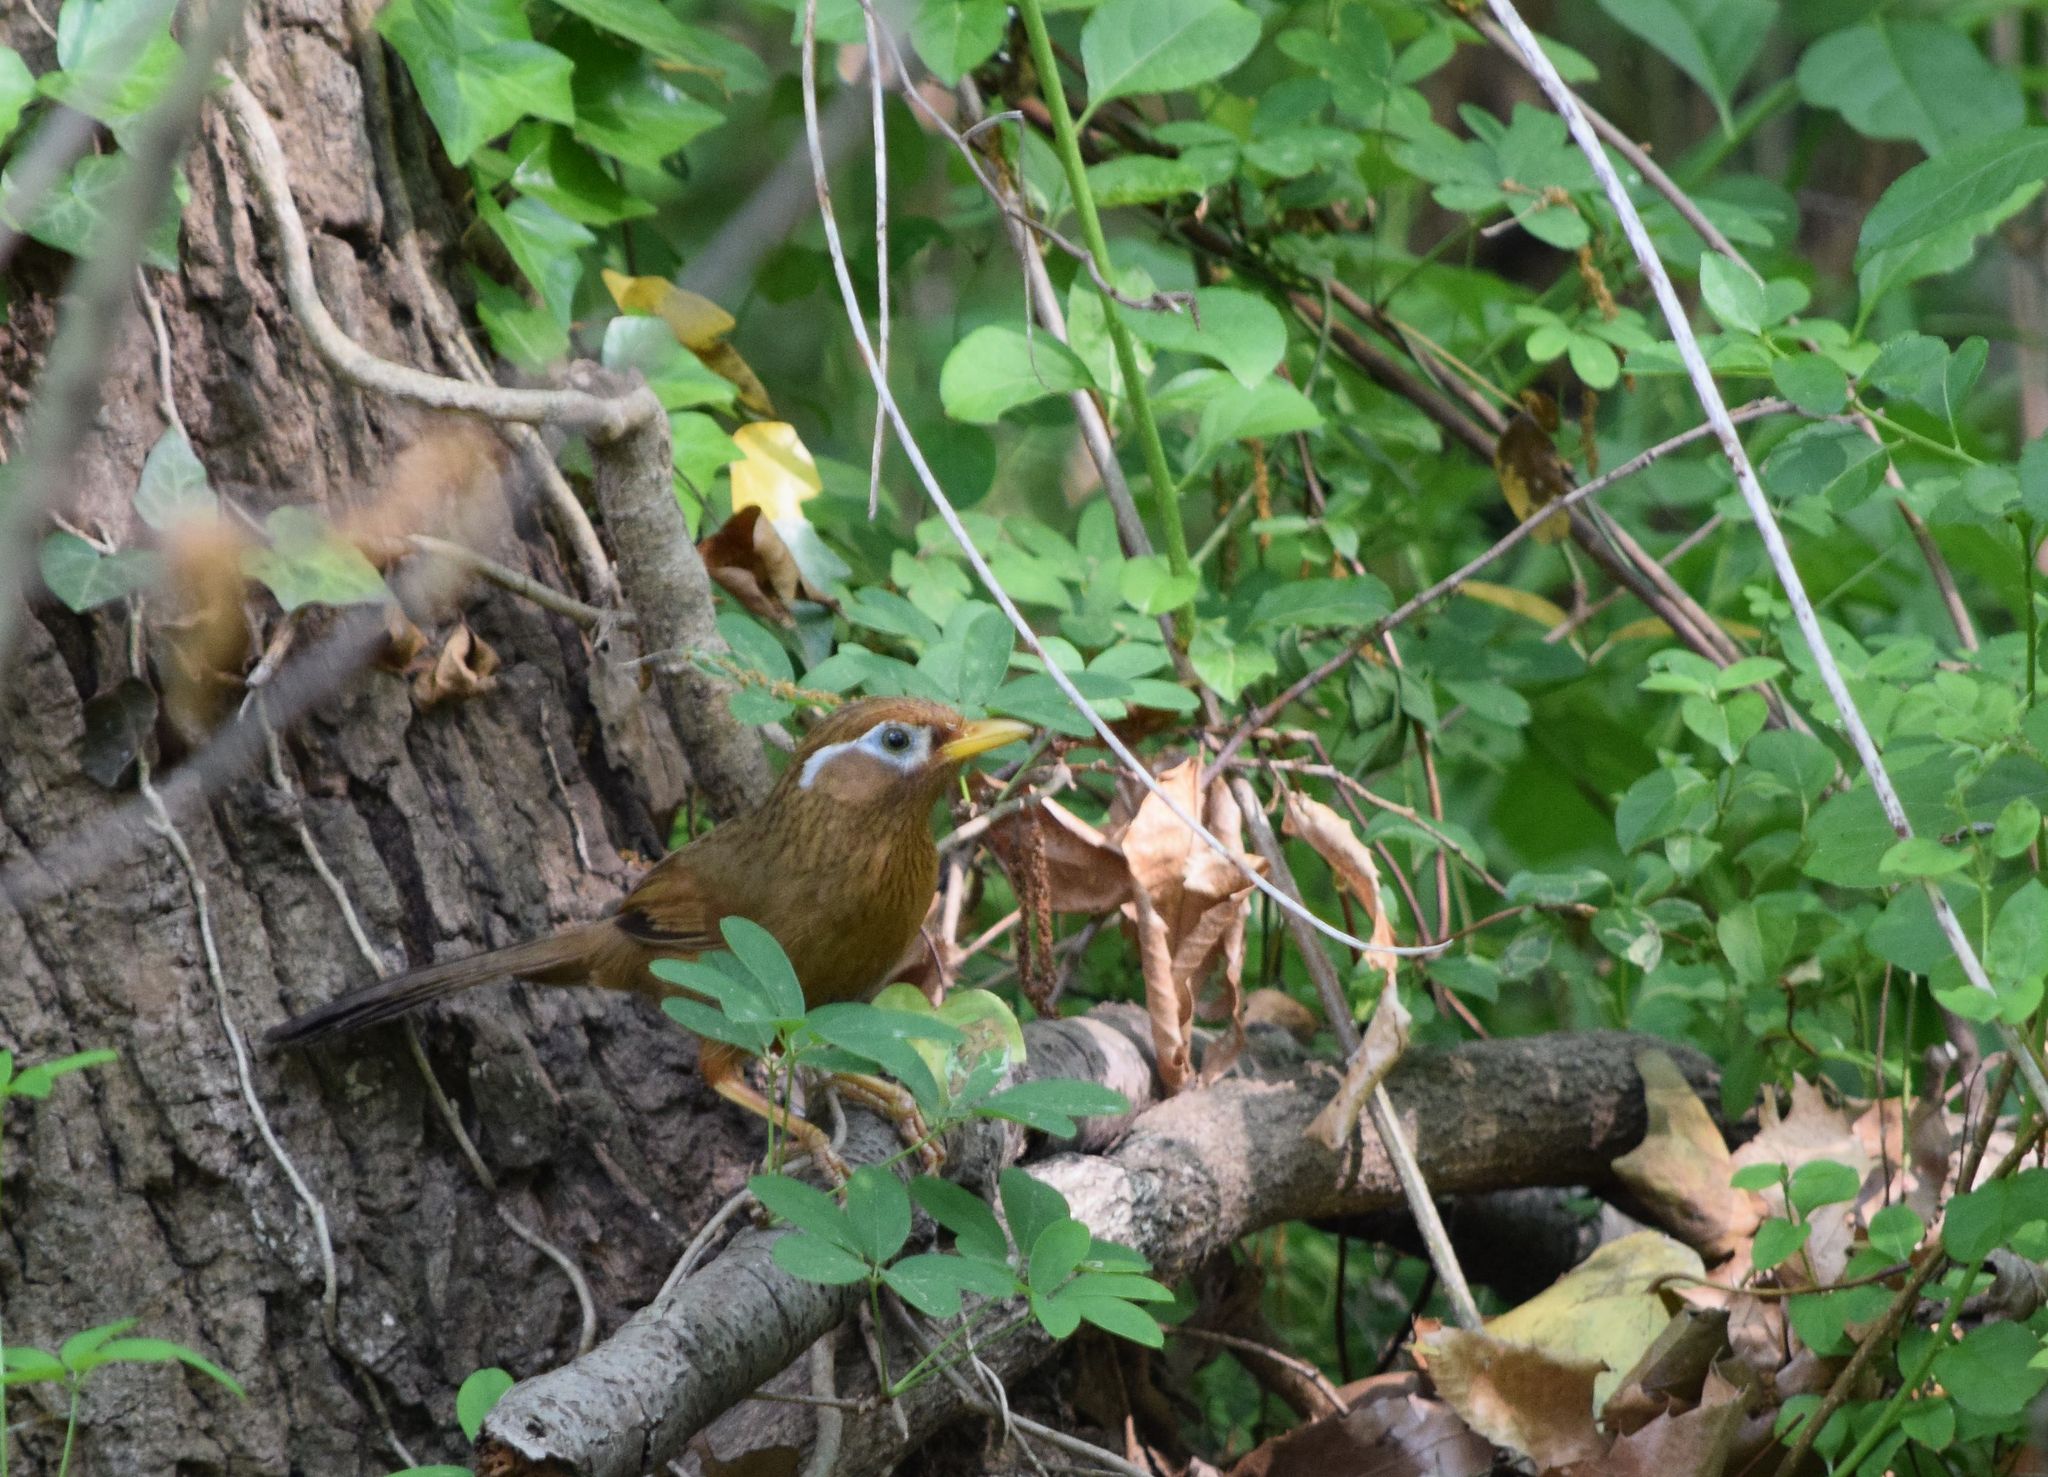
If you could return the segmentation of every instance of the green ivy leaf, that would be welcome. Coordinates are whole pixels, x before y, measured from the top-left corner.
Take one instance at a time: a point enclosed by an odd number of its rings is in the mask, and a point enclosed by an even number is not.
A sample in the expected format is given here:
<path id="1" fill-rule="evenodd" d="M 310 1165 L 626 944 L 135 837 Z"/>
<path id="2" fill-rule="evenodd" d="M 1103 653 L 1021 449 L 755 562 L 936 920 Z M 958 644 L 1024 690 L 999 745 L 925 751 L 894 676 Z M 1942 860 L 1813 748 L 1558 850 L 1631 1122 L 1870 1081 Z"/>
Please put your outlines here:
<path id="1" fill-rule="evenodd" d="M 519 0 L 390 0 L 377 15 L 376 28 L 400 55 L 453 164 L 465 164 L 480 147 L 530 115 L 566 124 L 574 121 L 570 58 L 535 41 Z"/>
<path id="2" fill-rule="evenodd" d="M 480 194 L 477 199 L 478 217 L 491 229 L 537 292 L 558 324 L 566 326 L 570 321 L 574 295 L 584 269 L 577 254 L 598 239 L 589 230 L 538 199 L 523 196 L 502 208 L 487 194 Z"/>
<path id="3" fill-rule="evenodd" d="M 119 551 L 105 556 L 77 535 L 60 532 L 46 537 L 38 552 L 39 572 L 50 591 L 71 610 L 81 613 L 126 596 L 151 584 L 161 572 L 156 558 L 145 551 Z"/>
<path id="4" fill-rule="evenodd" d="M 37 93 L 35 78 L 18 53 L 10 47 L 0 46 L 0 141 L 4 141 L 17 125 L 24 110 Z"/>
<path id="5" fill-rule="evenodd" d="M 248 575 L 266 586 L 287 613 L 308 604 L 343 605 L 381 601 L 389 597 L 383 578 L 355 546 L 336 534 L 323 517 L 306 508 L 286 507 L 275 510 L 264 520 L 271 546 L 246 553 L 243 563 Z"/>
<path id="6" fill-rule="evenodd" d="M 211 487 L 206 472 L 182 430 L 174 424 L 165 431 L 147 455 L 133 500 L 138 515 L 154 530 L 167 531 L 188 520 L 214 517 L 218 510 L 218 500 Z"/>

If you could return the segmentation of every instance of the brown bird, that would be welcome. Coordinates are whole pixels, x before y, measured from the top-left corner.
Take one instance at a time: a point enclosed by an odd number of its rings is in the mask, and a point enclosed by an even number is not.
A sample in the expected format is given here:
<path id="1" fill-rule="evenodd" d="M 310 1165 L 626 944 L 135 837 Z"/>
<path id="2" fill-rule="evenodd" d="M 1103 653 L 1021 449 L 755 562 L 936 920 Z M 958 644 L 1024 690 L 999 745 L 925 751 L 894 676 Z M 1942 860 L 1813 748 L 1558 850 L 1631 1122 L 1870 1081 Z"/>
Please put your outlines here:
<path id="1" fill-rule="evenodd" d="M 390 1020 L 419 1006 L 496 979 L 514 977 L 543 985 L 592 985 L 654 997 L 687 993 L 652 976 L 649 966 L 658 959 L 689 959 L 724 947 L 719 920 L 738 915 L 759 924 L 778 940 L 794 967 L 808 1007 L 862 998 L 885 983 L 916 937 L 935 890 L 939 858 L 930 831 L 930 812 L 967 759 L 1029 735 L 1029 725 L 1004 719 L 968 720 L 944 705 L 907 697 L 851 701 L 827 716 L 807 735 L 764 804 L 666 856 L 637 883 L 611 915 L 540 939 L 412 971 L 351 992 L 269 1031 L 271 1044 L 302 1044 Z M 699 1072 L 718 1094 L 782 1127 L 824 1164 L 834 1162 L 820 1130 L 774 1105 L 745 1082 L 738 1049 L 708 1040 L 700 1043 Z"/>

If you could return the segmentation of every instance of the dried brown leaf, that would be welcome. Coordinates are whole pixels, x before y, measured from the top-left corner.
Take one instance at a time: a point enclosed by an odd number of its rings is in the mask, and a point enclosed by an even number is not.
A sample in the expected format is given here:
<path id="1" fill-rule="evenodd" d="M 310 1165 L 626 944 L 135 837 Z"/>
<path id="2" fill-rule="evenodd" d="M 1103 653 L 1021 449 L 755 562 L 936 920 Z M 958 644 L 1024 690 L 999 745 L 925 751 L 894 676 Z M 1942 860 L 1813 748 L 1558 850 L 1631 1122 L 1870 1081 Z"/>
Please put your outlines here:
<path id="1" fill-rule="evenodd" d="M 451 632 L 431 665 L 415 675 L 413 685 L 415 700 L 423 707 L 431 707 L 446 700 L 466 698 L 488 690 L 500 663 L 495 651 L 463 622 Z"/>
<path id="2" fill-rule="evenodd" d="M 1039 840 L 1045 859 L 1050 908 L 1055 912 L 1100 915 L 1122 906 L 1131 896 L 1132 880 L 1128 864 L 1114 839 L 1050 799 L 994 822 L 986 834 L 986 843 L 1015 880 L 1031 844 L 1030 829 L 1043 824 Z"/>
<path id="3" fill-rule="evenodd" d="M 156 626 L 163 643 L 159 668 L 163 681 L 165 715 L 186 743 L 197 743 L 216 726 L 238 688 L 251 654 L 250 630 L 243 606 L 247 582 L 242 560 L 251 543 L 239 529 L 215 517 L 184 519 L 167 532 L 164 543 L 165 577 Z"/>
<path id="4" fill-rule="evenodd" d="M 1474 1432 L 1446 1405 L 1418 1394 L 1413 1375 L 1405 1377 L 1406 1388 L 1390 1388 L 1380 1398 L 1354 1399 L 1346 1412 L 1316 1420 L 1261 1444 L 1231 1469 L 1230 1477 L 1482 1477 L 1495 1469 L 1493 1445 Z"/>
<path id="5" fill-rule="evenodd" d="M 799 598 L 832 607 L 831 597 L 809 585 L 783 539 L 758 506 L 747 506 L 736 511 L 718 530 L 698 543 L 699 553 L 713 579 L 751 613 L 768 622 L 788 627 L 795 623 L 788 603 Z"/>
<path id="6" fill-rule="evenodd" d="M 1670 1057 L 1660 1050 L 1641 1052 L 1635 1061 L 1643 1081 L 1649 1126 L 1642 1143 L 1612 1164 L 1617 1175 L 1666 1228 L 1716 1263 L 1733 1254 L 1742 1238 L 1752 1235 L 1761 1218 L 1761 1201 L 1731 1186 L 1732 1156 L 1713 1118 Z"/>
<path id="7" fill-rule="evenodd" d="M 1483 1331 L 1440 1329 L 1428 1340 L 1428 1374 L 1447 1403 L 1473 1430 L 1489 1440 L 1530 1458 L 1542 1469 L 1597 1459 L 1607 1446 L 1594 1424 L 1594 1383 L 1604 1368 L 1598 1360 L 1562 1359 Z"/>
<path id="8" fill-rule="evenodd" d="M 1285 1030 L 1304 1046 L 1312 1040 L 1321 1026 L 1321 1018 L 1313 1011 L 1283 991 L 1272 988 L 1260 988 L 1249 993 L 1245 1000 L 1244 1017 L 1247 1026 L 1259 1025 L 1276 1027 Z"/>
<path id="9" fill-rule="evenodd" d="M 1876 1161 L 1855 1129 L 1848 1110 L 1829 1104 L 1818 1085 L 1795 1079 L 1790 1110 L 1780 1115 L 1772 1098 L 1766 1094 L 1759 1111 L 1763 1126 L 1757 1135 L 1730 1156 L 1736 1170 L 1752 1164 L 1782 1164 L 1792 1171 L 1813 1160 L 1827 1159 L 1849 1166 L 1866 1186 L 1875 1174 L 1882 1180 Z M 1838 1281 L 1851 1251 L 1856 1229 L 1853 1206 L 1824 1205 L 1809 1218 L 1813 1229 L 1803 1255 L 1781 1265 L 1786 1275 L 1802 1275 L 1809 1265 L 1818 1283 Z M 1782 1188 L 1762 1192 L 1762 1199 L 1774 1216 L 1788 1216 Z"/>

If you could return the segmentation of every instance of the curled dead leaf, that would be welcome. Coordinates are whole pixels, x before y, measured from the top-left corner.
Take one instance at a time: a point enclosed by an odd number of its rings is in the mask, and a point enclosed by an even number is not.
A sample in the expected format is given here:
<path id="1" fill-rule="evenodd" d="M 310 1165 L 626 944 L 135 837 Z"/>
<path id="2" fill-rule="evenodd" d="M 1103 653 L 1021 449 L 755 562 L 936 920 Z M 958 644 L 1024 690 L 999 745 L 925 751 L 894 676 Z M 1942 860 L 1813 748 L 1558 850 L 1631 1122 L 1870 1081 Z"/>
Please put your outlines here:
<path id="1" fill-rule="evenodd" d="M 415 675 L 413 683 L 414 698 L 421 707 L 431 707 L 448 700 L 466 698 L 490 689 L 500 662 L 494 650 L 463 622 L 450 633 L 432 664 Z"/>
<path id="2" fill-rule="evenodd" d="M 833 608 L 836 602 L 808 582 L 772 522 L 765 518 L 759 505 L 739 508 L 716 532 L 698 543 L 699 553 L 714 580 L 751 613 L 768 622 L 787 627 L 795 624 L 788 603 L 799 598 Z"/>
<path id="3" fill-rule="evenodd" d="M 1540 543 L 1560 543 L 1570 532 L 1569 518 L 1560 514 L 1543 515 L 1543 510 L 1567 494 L 1573 485 L 1570 472 L 1551 441 L 1559 423 L 1557 403 L 1539 390 L 1524 390 L 1521 407 L 1498 439 L 1494 455 L 1494 468 L 1506 500 L 1521 522 L 1544 516 L 1533 537 Z"/>

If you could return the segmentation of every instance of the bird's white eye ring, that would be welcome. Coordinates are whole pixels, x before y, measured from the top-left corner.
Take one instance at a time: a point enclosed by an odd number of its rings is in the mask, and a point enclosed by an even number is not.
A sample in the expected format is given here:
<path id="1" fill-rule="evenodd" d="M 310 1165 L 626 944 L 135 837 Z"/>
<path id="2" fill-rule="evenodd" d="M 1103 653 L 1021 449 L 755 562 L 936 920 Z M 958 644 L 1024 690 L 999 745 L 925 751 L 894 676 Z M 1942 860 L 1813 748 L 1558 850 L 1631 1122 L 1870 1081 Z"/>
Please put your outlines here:
<path id="1" fill-rule="evenodd" d="M 881 741 L 884 747 L 893 752 L 903 752 L 910 747 L 911 739 L 907 729 L 893 725 L 884 729 L 881 736 Z"/>

